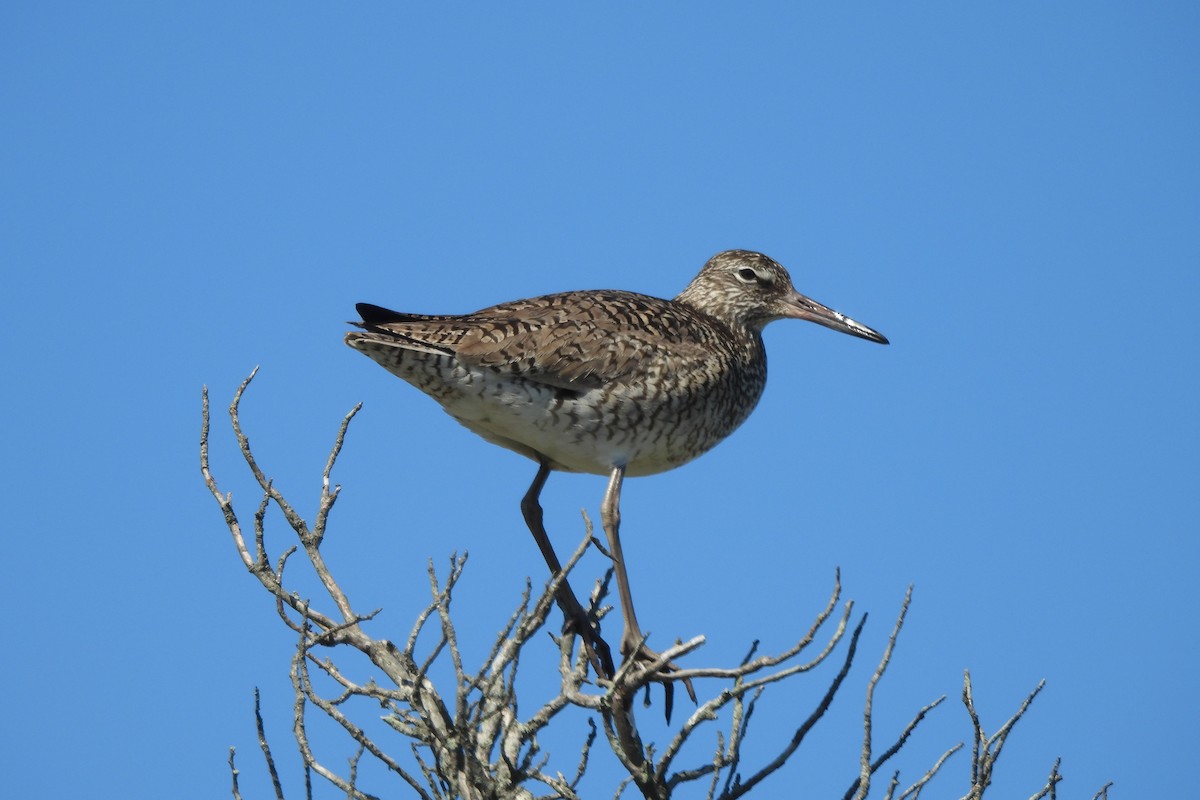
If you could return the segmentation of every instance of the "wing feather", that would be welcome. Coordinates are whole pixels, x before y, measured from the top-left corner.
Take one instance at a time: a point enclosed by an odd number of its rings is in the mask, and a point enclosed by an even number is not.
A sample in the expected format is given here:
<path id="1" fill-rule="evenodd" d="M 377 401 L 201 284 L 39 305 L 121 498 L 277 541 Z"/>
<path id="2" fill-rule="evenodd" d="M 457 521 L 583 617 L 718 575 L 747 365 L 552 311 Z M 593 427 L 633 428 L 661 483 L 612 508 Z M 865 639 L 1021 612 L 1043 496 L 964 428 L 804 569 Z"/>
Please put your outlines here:
<path id="1" fill-rule="evenodd" d="M 498 305 L 472 314 L 453 316 L 431 316 L 400 313 L 362 303 L 357 307 L 364 320 L 359 325 L 371 332 L 391 334 L 413 349 L 452 353 L 464 364 L 490 368 L 550 386 L 575 391 L 593 389 L 615 381 L 629 380 L 656 367 L 663 367 L 668 358 L 674 370 L 685 370 L 708 363 L 714 356 L 710 325 L 715 321 L 658 298 L 626 292 L 604 291 L 600 292 L 571 292 Z"/>

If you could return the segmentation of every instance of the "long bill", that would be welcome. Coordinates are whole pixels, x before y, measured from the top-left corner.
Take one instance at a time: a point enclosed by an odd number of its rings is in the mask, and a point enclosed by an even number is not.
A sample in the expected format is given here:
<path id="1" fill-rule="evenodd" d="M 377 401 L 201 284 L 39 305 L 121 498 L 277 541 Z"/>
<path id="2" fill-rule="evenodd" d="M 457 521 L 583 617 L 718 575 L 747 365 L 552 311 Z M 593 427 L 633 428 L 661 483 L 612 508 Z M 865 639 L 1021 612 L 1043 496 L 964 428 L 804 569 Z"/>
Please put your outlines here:
<path id="1" fill-rule="evenodd" d="M 820 303 L 794 291 L 786 303 L 788 317 L 810 321 L 834 330 L 885 345 L 889 343 L 886 337 L 874 330 Z"/>

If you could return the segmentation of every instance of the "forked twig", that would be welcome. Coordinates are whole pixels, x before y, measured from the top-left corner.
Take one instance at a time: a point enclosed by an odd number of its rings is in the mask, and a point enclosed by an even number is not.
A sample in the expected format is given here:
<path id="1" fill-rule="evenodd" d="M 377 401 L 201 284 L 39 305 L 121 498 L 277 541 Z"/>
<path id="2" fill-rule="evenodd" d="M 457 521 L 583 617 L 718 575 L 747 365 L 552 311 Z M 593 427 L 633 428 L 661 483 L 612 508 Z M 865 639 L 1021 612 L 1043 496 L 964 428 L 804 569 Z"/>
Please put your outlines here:
<path id="1" fill-rule="evenodd" d="M 733 800 L 750 792 L 787 763 L 829 708 L 850 672 L 868 616 L 849 629 L 853 603 L 842 602 L 839 570 L 830 598 L 801 638 L 780 653 L 758 655 L 756 642 L 737 666 L 672 668 L 670 680 L 717 680 L 720 688 L 675 729 L 661 752 L 643 742 L 633 717 L 633 696 L 661 678 L 663 669 L 693 655 L 706 642 L 702 635 L 664 650 L 652 664 L 628 659 L 610 680 L 590 680 L 588 652 L 572 629 L 557 637 L 559 689 L 524 718 L 517 713 L 523 648 L 546 626 L 562 584 L 596 541 L 585 514 L 585 536 L 564 567 L 536 593 L 527 579 L 514 610 L 507 614 L 483 661 L 472 673 L 464 662 L 452 611 L 454 591 L 464 573 L 467 555 L 453 556 L 444 578 L 429 563 L 430 602 L 419 612 L 400 645 L 368 633 L 379 611 L 359 614 L 321 553 L 340 488 L 331 478 L 359 404 L 344 416 L 323 467 L 320 498 L 311 527 L 258 464 L 240 420 L 241 402 L 258 368 L 239 385 L 228 412 L 237 447 L 261 494 L 253 515 L 253 542 L 248 541 L 229 494 L 221 492 L 209 466 L 209 393 L 203 391 L 200 457 L 203 480 L 218 505 L 241 562 L 271 596 L 280 618 L 297 636 L 291 671 L 294 700 L 293 734 L 305 773 L 305 795 L 311 797 L 311 774 L 317 773 L 349 798 L 374 798 L 358 784 L 366 778 L 362 758 L 377 762 L 423 800 L 450 798 L 531 798 L 530 784 L 544 786 L 558 797 L 573 800 L 594 756 L 600 730 L 629 777 L 617 788 L 617 796 L 631 782 L 646 799 L 667 800 L 683 784 L 702 780 L 709 798 Z M 756 708 L 769 688 L 811 671 L 831 658 L 850 632 L 840 666 L 818 701 L 773 758 L 743 777 L 743 746 Z M 871 776 L 900 751 L 926 715 L 942 702 L 942 697 L 922 707 L 883 754 L 872 751 L 872 717 L 875 691 L 891 659 L 911 600 L 911 586 L 880 661 L 868 684 L 859 772 L 846 797 L 867 798 Z M 999 732 L 987 738 L 975 710 L 967 673 L 962 696 L 974 729 L 971 800 L 981 798 L 1007 736 L 1044 684 L 1040 684 Z M 571 705 L 589 712 L 588 732 L 569 771 L 552 770 L 546 732 Z M 307 710 L 340 729 L 356 749 L 343 776 L 322 762 L 311 747 Z M 402 763 L 354 717 L 364 707 L 408 740 L 411 762 Z M 291 587 L 292 570 L 310 565 L 334 611 L 324 611 Z M 692 766 L 678 766 L 688 743 L 702 728 L 724 722 L 730 727 L 715 730 L 715 751 Z M 297 539 L 271 565 L 266 530 L 274 507 Z M 285 795 L 267 740 L 256 689 L 255 724 L 276 799 Z M 358 678 L 349 663 L 315 655 L 316 647 L 333 647 L 332 653 L 356 652 L 373 674 Z M 960 744 L 946 750 L 927 772 L 898 796 L 914 800 Z M 591 597 L 590 617 L 601 618 L 610 572 Z M 1051 798 L 1060 779 L 1057 761 L 1045 788 L 1031 799 Z M 446 674 L 448 661 L 453 688 L 442 694 L 430 674 Z M 229 754 L 233 797 L 241 797 L 233 750 Z M 328 697 L 313 683 L 312 666 L 334 690 Z M 799 660 L 820 636 L 825 640 L 815 655 Z M 898 771 L 886 790 L 890 800 L 900 788 Z M 288 569 L 292 554 L 305 556 Z"/>

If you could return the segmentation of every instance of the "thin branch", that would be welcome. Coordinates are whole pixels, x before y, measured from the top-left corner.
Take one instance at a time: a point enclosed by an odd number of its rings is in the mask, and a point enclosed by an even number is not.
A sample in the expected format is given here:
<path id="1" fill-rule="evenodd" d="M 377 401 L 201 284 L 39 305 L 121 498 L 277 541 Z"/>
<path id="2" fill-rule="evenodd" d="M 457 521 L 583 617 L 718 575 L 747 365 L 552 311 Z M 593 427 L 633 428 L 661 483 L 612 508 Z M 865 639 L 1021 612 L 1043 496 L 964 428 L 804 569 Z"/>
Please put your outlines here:
<path id="1" fill-rule="evenodd" d="M 276 800 L 283 800 L 284 796 L 280 778 L 276 768 L 274 759 L 270 749 L 261 712 L 260 690 L 255 686 L 254 695 L 254 707 L 255 723 L 258 740 L 271 780 Z"/>
<path id="2" fill-rule="evenodd" d="M 235 748 L 231 747 L 229 749 L 228 764 L 230 769 L 232 781 L 232 795 L 235 800 L 243 800 L 239 788 L 239 772 L 235 765 Z"/>
<path id="3" fill-rule="evenodd" d="M 1030 797 L 1030 800 L 1055 800 L 1057 783 L 1061 781 L 1062 777 L 1059 772 L 1059 768 L 1061 765 L 1061 758 L 1058 758 L 1053 765 L 1045 786 L 1035 794 Z"/>
<path id="4" fill-rule="evenodd" d="M 868 683 L 866 699 L 864 706 L 864 736 L 860 756 L 860 775 L 845 795 L 846 800 L 853 796 L 858 800 L 864 800 L 869 792 L 871 776 L 902 747 L 911 733 L 930 710 L 940 704 L 945 698 L 943 697 L 924 707 L 903 731 L 898 741 L 877 760 L 872 761 L 872 731 L 874 691 L 891 661 L 897 640 L 904 623 L 911 602 L 913 588 L 911 584 L 907 589 L 897 620 L 890 634 L 886 648 L 876 669 Z"/>
<path id="5" fill-rule="evenodd" d="M 963 743 L 958 743 L 950 748 L 941 755 L 934 764 L 924 775 L 905 790 L 901 794 L 897 800 L 905 800 L 909 798 L 917 799 L 924 786 L 937 774 L 948 759 L 955 753 L 963 748 Z"/>
<path id="6" fill-rule="evenodd" d="M 431 600 L 418 614 L 401 647 L 366 632 L 379 610 L 359 615 L 320 553 L 341 488 L 331 480 L 359 404 L 343 417 L 322 470 L 320 497 L 312 528 L 260 468 L 240 420 L 240 404 L 258 369 L 239 385 L 229 409 L 230 423 L 242 458 L 262 491 L 253 518 L 253 543 L 242 528 L 230 495 L 221 493 L 209 464 L 210 410 L 207 390 L 203 392 L 200 461 L 205 484 L 218 504 L 242 563 L 273 598 L 279 618 L 298 636 L 291 671 L 294 695 L 293 735 L 304 767 L 306 797 L 311 798 L 314 771 L 354 800 L 373 798 L 358 786 L 362 754 L 368 753 L 424 800 L 534 798 L 527 785 L 543 785 L 559 799 L 576 800 L 600 731 L 629 776 L 616 790 L 616 797 L 632 782 L 645 798 L 665 800 L 683 783 L 702 780 L 708 798 L 740 798 L 785 765 L 829 708 L 849 673 L 867 617 L 850 627 L 853 603 L 841 601 L 840 570 L 829 600 L 800 639 L 780 653 L 760 654 L 755 641 L 737 666 L 674 668 L 706 642 L 703 636 L 675 644 L 650 663 L 627 660 L 610 680 L 590 680 L 589 645 L 570 629 L 549 636 L 558 646 L 559 687 L 523 721 L 518 715 L 518 678 L 531 668 L 521 666 L 522 648 L 545 628 L 562 584 L 595 540 L 585 513 L 585 536 L 564 568 L 550 578 L 537 596 L 527 578 L 515 608 L 504 620 L 476 672 L 466 672 L 451 608 L 454 591 L 465 569 L 466 554 L 451 556 L 449 573 L 439 580 L 431 561 L 428 571 Z M 743 779 L 741 750 L 767 687 L 812 670 L 830 659 L 848 631 L 850 636 L 843 662 L 819 701 L 774 758 Z M 720 690 L 697 707 L 658 754 L 654 741 L 644 745 L 631 709 L 637 694 L 657 680 L 720 680 Z M 871 777 L 904 747 L 927 714 L 943 702 L 942 697 L 921 708 L 884 752 L 872 753 L 874 692 L 891 661 L 911 598 L 910 586 L 883 655 L 867 685 L 859 775 L 846 797 L 867 798 Z M 1044 684 L 1040 685 L 996 734 L 987 737 L 974 707 L 969 674 L 965 676 L 963 698 L 973 726 L 972 800 L 981 800 L 1007 736 Z M 576 762 L 566 773 L 554 768 L 538 737 L 570 705 L 593 714 Z M 319 762 L 309 740 L 306 715 L 310 707 L 334 722 L 356 746 L 343 777 Z M 384 708 L 383 722 L 408 739 L 412 760 L 401 765 L 354 719 L 362 698 Z M 311 565 L 335 611 L 325 614 L 285 584 L 285 569 L 299 550 Z M 685 744 L 705 723 L 729 721 L 728 733 L 715 729 L 716 747 L 704 761 L 682 768 L 676 765 Z M 361 679 L 332 657 L 317 657 L 314 648 L 347 646 L 366 657 L 396 688 L 386 688 L 369 675 Z M 265 537 L 269 507 L 277 507 L 298 540 L 272 563 Z M 898 800 L 914 800 L 961 744 L 946 750 L 923 776 L 898 795 Z M 610 608 L 603 604 L 613 572 L 609 569 L 593 590 L 587 612 L 596 625 Z M 277 800 L 284 796 L 266 738 L 256 690 L 254 715 Z M 455 700 L 448 705 L 428 674 L 450 662 Z M 310 664 L 329 677 L 336 690 L 327 697 L 314 687 Z M 1030 800 L 1053 799 L 1059 771 L 1056 762 L 1046 786 Z M 233 796 L 240 800 L 239 776 L 232 749 L 229 756 Z M 820 635 L 827 641 L 807 661 L 798 662 Z M 885 790 L 889 800 L 901 789 L 898 770 Z M 438 633 L 421 636 L 436 615 Z M 1093 800 L 1107 797 L 1107 784 Z"/>
<path id="7" fill-rule="evenodd" d="M 819 655 L 807 663 L 793 666 L 750 680 L 746 677 L 782 663 L 783 659 L 776 657 L 765 657 L 751 661 L 758 644 L 752 647 L 738 668 L 723 671 L 735 677 L 734 685 L 700 706 L 689 718 L 667 747 L 657 768 L 660 779 L 664 779 L 674 760 L 687 740 L 699 725 L 717 719 L 717 713 L 731 702 L 735 702 L 735 734 L 730 743 L 734 762 L 741 739 L 738 722 L 741 715 L 741 699 L 749 692 L 757 692 L 766 685 L 783 680 L 790 675 L 808 671 L 824 661 L 840 641 L 846 630 L 852 605 L 846 604 L 837 628 Z M 840 580 L 836 578 L 830 604 L 820 613 L 808 633 L 799 641 L 805 646 L 814 639 L 816 633 L 829 617 L 830 608 L 835 607 L 841 593 Z M 703 775 L 712 765 L 704 765 L 696 770 L 679 773 L 670 785 L 674 785 L 682 780 Z M 795 655 L 805 648 L 794 645 L 785 652 Z M 697 674 L 708 670 L 684 670 L 680 672 Z"/>
<path id="8" fill-rule="evenodd" d="M 774 656 L 764 656 L 751 662 L 749 654 L 738 667 L 733 669 L 722 669 L 702 668 L 677 671 L 673 674 L 677 681 L 692 678 L 726 678 L 733 679 L 752 674 L 788 661 L 811 645 L 820 629 L 831 616 L 835 609 L 841 594 L 840 567 L 835 572 L 835 581 L 833 591 L 827 605 L 817 616 L 805 635 L 790 648 Z M 806 666 L 794 668 L 795 672 L 807 671 L 822 662 L 828 652 L 823 652 Z M 784 677 L 794 673 L 788 672 L 780 677 Z M 751 654 L 758 647 L 756 642 Z"/>
<path id="9" fill-rule="evenodd" d="M 760 782 L 783 766 L 800 745 L 808 733 L 820 718 L 824 715 L 845 678 L 848 673 L 857 649 L 858 640 L 868 616 L 864 614 L 852 633 L 846 655 L 841 668 L 831 683 L 821 701 L 805 721 L 796 731 L 792 739 L 778 756 L 743 783 L 737 780 L 720 795 L 724 800 L 731 800 L 744 795 Z"/>
<path id="10" fill-rule="evenodd" d="M 361 401 L 344 417 L 332 447 L 322 474 L 322 492 L 317 515 L 313 530 L 314 546 L 319 547 L 324 537 L 329 513 L 341 491 L 341 487 L 337 485 L 330 487 L 330 476 L 337 459 L 341 452 L 347 431 L 352 420 L 363 407 Z"/>
<path id="11" fill-rule="evenodd" d="M 291 527 L 306 537 L 310 536 L 305 522 L 295 510 L 278 491 L 260 468 L 251 450 L 249 440 L 242 429 L 239 414 L 241 400 L 246 390 L 257 374 L 259 367 L 256 366 L 251 373 L 240 385 L 229 408 L 229 413 L 233 429 L 242 455 L 253 476 L 263 491 L 267 493 L 280 509 Z"/>
<path id="12" fill-rule="evenodd" d="M 362 729 L 350 721 L 337 707 L 337 703 L 328 701 L 317 693 L 312 685 L 310 674 L 307 667 L 308 661 L 308 648 L 312 646 L 306 637 L 298 642 L 296 652 L 293 658 L 293 681 L 297 691 L 303 693 L 304 699 L 316 706 L 328 717 L 339 724 L 359 746 L 360 753 L 365 749 L 381 763 L 407 783 L 424 800 L 432 800 L 418 781 L 378 747 Z M 335 784 L 345 791 L 356 793 L 354 778 Z"/>
<path id="13" fill-rule="evenodd" d="M 1045 686 L 1045 679 L 1041 680 L 1036 687 L 1024 700 L 1015 714 L 990 738 L 986 736 L 974 705 L 972 684 L 969 671 L 964 671 L 964 681 L 962 699 L 972 723 L 973 730 L 972 767 L 971 775 L 972 781 L 971 789 L 962 800 L 981 800 L 987 788 L 991 784 L 993 771 L 1007 737 L 1017 722 L 1026 712 L 1035 698 Z M 1048 785 L 1052 789 L 1054 781 Z"/>
<path id="14" fill-rule="evenodd" d="M 876 669 L 868 683 L 866 699 L 864 706 L 864 720 L 863 725 L 864 733 L 860 759 L 859 787 L 855 797 L 859 800 L 863 800 L 869 790 L 872 772 L 871 765 L 872 741 L 872 711 L 874 691 L 889 662 L 899 629 L 902 625 L 911 597 L 912 588 L 910 584 L 903 602 L 899 618 L 890 635 L 886 649 Z"/>

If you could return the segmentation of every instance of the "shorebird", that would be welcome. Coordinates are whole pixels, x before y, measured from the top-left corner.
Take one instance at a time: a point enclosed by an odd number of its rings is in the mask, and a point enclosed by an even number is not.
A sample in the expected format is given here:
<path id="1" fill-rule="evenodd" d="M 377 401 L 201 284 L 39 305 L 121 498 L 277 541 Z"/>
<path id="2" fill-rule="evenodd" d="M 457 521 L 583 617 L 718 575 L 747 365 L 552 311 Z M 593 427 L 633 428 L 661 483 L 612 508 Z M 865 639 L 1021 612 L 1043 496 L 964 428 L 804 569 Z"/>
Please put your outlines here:
<path id="1" fill-rule="evenodd" d="M 764 390 L 767 372 L 762 330 L 771 321 L 787 318 L 807 320 L 870 341 L 887 344 L 885 336 L 795 291 L 787 270 L 763 253 L 732 249 L 713 256 L 674 301 L 616 290 L 574 291 L 514 301 L 464 315 L 421 315 L 397 312 L 369 304 L 358 304 L 361 332 L 348 332 L 345 342 L 436 400 L 450 416 L 486 440 L 535 460 L 538 470 L 520 505 L 524 518 L 553 575 L 562 569 L 543 525 L 539 495 L 552 470 L 597 474 L 609 477 L 600 515 L 615 570 L 624 626 L 620 649 L 624 656 L 652 660 L 636 618 L 619 535 L 619 504 L 623 478 L 670 471 L 706 452 L 737 428 L 750 414 Z M 611 678 L 614 671 L 610 652 L 564 580 L 557 598 L 566 616 Z"/>

